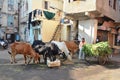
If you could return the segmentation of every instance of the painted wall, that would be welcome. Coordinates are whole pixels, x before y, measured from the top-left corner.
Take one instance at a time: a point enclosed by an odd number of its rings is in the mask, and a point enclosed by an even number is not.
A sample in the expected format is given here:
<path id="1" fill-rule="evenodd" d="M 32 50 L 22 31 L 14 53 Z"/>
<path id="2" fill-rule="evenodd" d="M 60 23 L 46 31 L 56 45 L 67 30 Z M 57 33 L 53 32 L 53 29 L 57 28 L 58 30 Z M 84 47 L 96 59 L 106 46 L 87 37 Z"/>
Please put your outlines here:
<path id="1" fill-rule="evenodd" d="M 54 33 L 56 28 L 59 23 L 59 21 L 49 20 L 43 20 L 41 31 L 42 36 L 42 40 L 45 42 L 49 42 L 51 39 L 53 35 L 53 33 Z"/>
<path id="2" fill-rule="evenodd" d="M 71 37 L 69 35 L 71 34 L 68 33 L 68 29 L 71 30 L 71 26 L 70 28 L 71 25 L 69 24 L 65 24 L 62 26 L 61 33 L 61 40 L 64 41 L 69 41 Z M 71 32 L 71 31 L 70 30 L 70 32 Z M 72 39 L 71 38 L 71 40 L 72 40 Z"/>
<path id="3" fill-rule="evenodd" d="M 90 20 L 80 21 L 79 22 L 78 30 L 79 28 L 78 33 L 79 31 L 78 36 L 78 38 L 81 42 L 81 38 L 84 37 L 85 38 L 87 43 L 92 43 L 90 44 L 95 43 L 96 39 L 97 31 L 97 20 L 93 19 Z"/>
<path id="4" fill-rule="evenodd" d="M 96 10 L 96 3 L 95 5 L 96 1 L 97 0 L 85 0 L 73 1 L 69 3 L 68 0 L 64 0 L 64 6 L 63 10 L 68 13 L 77 13 L 81 12 L 92 11 Z"/>
<path id="5" fill-rule="evenodd" d="M 52 37 L 55 30 L 55 29 L 59 23 L 60 21 L 62 12 L 58 10 L 62 10 L 62 6 L 63 8 L 62 4 L 62 0 L 27 0 L 28 2 L 28 13 L 26 12 L 27 13 L 26 16 L 29 16 L 27 14 L 32 11 L 36 9 L 45 10 L 44 7 L 44 1 L 49 1 L 49 6 L 48 4 L 49 8 L 47 11 L 52 12 L 56 14 L 53 20 L 47 20 L 44 15 L 44 13 L 40 19 L 41 21 L 41 33 L 42 37 L 41 35 L 43 41 L 48 42 Z M 33 31 L 32 33 L 33 28 L 32 30 L 32 26 L 31 24 L 30 35 L 29 41 L 32 42 L 33 40 L 33 33 L 32 35 Z M 22 20 L 20 21 L 24 21 L 24 18 L 26 17 L 22 16 L 21 18 Z M 24 29 L 22 29 L 21 29 L 21 33 L 25 32 L 22 30 Z M 24 2 L 27 2 L 23 0 L 21 0 Z M 25 26 L 23 25 L 24 26 L 21 28 L 23 28 L 24 27 L 25 29 Z M 54 8 L 50 8 L 50 6 L 52 7 Z M 21 35 L 24 36 L 26 35 Z M 28 26 L 27 24 L 26 26 Z"/>
<path id="6" fill-rule="evenodd" d="M 96 5 L 98 11 L 103 14 L 107 16 L 116 21 L 120 21 L 120 9 L 119 11 L 120 7 L 120 3 L 119 5 L 120 1 L 116 0 L 117 2 L 116 3 L 116 9 L 117 10 L 113 9 L 113 4 L 115 3 L 113 3 L 115 0 L 111 0 L 111 7 L 109 4 L 109 0 L 97 0 Z M 102 5 L 101 6 L 101 4 L 102 4 Z"/>
<path id="7" fill-rule="evenodd" d="M 18 9 L 17 5 L 18 7 L 18 4 L 17 4 L 19 0 L 13 0 L 13 2 L 9 3 L 10 4 L 14 6 L 10 8 L 11 7 L 8 7 L 8 0 L 0 0 L 1 4 L 0 2 L 1 9 L 0 14 L 0 20 L 1 28 L 0 29 L 2 30 L 2 34 L 0 36 L 3 36 L 5 40 L 7 38 L 6 35 L 7 33 L 11 33 L 9 34 L 13 33 L 12 34 L 17 31 L 16 28 L 17 27 L 18 27 L 17 23 L 18 25 L 18 15 L 15 15 L 15 13 Z M 9 20 L 9 24 L 11 22 L 14 23 L 10 26 L 8 26 L 8 22 Z M 8 20 L 8 15 L 12 16 L 13 17 Z"/>
<path id="8" fill-rule="evenodd" d="M 3 0 L 2 5 L 1 13 L 0 13 L 2 17 L 1 16 L 2 20 L 2 26 L 5 27 L 7 26 L 7 15 L 9 14 L 14 16 L 15 13 L 18 8 L 16 6 L 19 4 L 15 4 L 19 1 L 18 0 L 14 0 L 14 7 L 13 5 L 14 10 L 10 11 L 8 9 L 8 0 Z M 12 27 L 17 27 L 16 22 L 17 24 L 17 20 L 14 21 L 14 26 Z"/>
<path id="9" fill-rule="evenodd" d="M 66 34 L 67 36 L 66 32 L 67 34 L 66 29 L 67 31 L 67 25 L 64 25 L 61 30 L 62 32 L 61 36 L 61 40 L 66 41 L 67 39 Z"/>
<path id="10" fill-rule="evenodd" d="M 36 9 L 42 9 L 43 7 L 43 0 L 32 0 L 31 3 L 31 11 L 35 10 Z"/>
<path id="11" fill-rule="evenodd" d="M 62 1 L 60 0 L 47 0 L 45 1 L 49 1 L 49 6 L 48 4 L 49 8 L 47 11 L 55 13 L 54 19 L 52 20 L 47 20 L 44 15 L 44 13 L 42 17 L 41 30 L 42 39 L 45 43 L 46 42 L 50 41 L 54 33 L 56 28 L 60 21 L 61 17 L 61 12 L 58 11 L 61 10 L 62 10 Z M 35 0 L 37 1 L 32 0 L 32 10 L 37 9 L 45 10 L 44 7 L 44 0 Z M 55 8 L 53 9 L 49 7 L 51 7 Z"/>
<path id="12" fill-rule="evenodd" d="M 81 0 L 77 1 L 67 2 L 70 0 L 64 0 L 64 6 L 63 10 L 67 13 L 76 13 L 85 12 L 96 11 L 97 12 L 98 10 L 99 13 L 103 13 L 101 14 L 111 18 L 112 19 L 116 21 L 120 21 L 120 14 L 119 16 L 120 12 L 119 8 L 120 10 L 120 1 L 119 0 L 115 0 L 117 1 L 116 4 L 116 9 L 117 10 L 113 9 L 114 0 L 110 0 L 113 2 L 111 2 L 112 6 L 113 7 L 109 6 L 109 0 Z M 95 12 L 94 14 L 96 14 Z"/>
<path id="13" fill-rule="evenodd" d="M 26 26 L 22 24 L 21 23 L 19 31 L 21 32 L 19 32 L 21 41 L 25 41 L 25 28 Z"/>
<path id="14" fill-rule="evenodd" d="M 20 38 L 22 41 L 26 41 L 29 42 L 29 38 L 28 36 L 29 32 L 28 34 L 29 30 L 27 30 L 28 26 L 27 21 L 28 23 L 28 14 L 31 9 L 31 0 L 21 0 L 20 5 L 19 9 L 20 7 L 19 17 L 19 30 Z M 25 31 L 26 31 L 26 32 L 25 33 Z"/>
<path id="15" fill-rule="evenodd" d="M 30 29 L 30 33 L 27 33 L 26 36 L 29 35 L 29 39 L 28 37 L 29 40 L 28 41 L 32 44 L 35 39 L 38 40 L 42 40 L 41 29 L 41 25 L 39 25 L 32 27 L 31 25 Z M 36 31 L 37 29 L 37 35 L 36 33 L 35 29 Z M 35 37 L 36 36 L 38 37 Z"/>

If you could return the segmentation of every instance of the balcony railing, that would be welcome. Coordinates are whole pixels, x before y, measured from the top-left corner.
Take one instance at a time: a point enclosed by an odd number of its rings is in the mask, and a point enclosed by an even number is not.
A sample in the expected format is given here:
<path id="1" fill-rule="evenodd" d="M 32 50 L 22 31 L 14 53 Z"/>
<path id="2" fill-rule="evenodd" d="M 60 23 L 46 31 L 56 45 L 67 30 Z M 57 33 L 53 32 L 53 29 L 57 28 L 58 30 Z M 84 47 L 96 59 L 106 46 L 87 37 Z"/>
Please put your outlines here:
<path id="1" fill-rule="evenodd" d="M 32 14 L 33 15 L 31 20 L 32 22 L 37 21 L 41 21 L 43 17 L 42 16 L 43 14 L 41 10 L 36 9 L 36 10 L 33 11 Z"/>

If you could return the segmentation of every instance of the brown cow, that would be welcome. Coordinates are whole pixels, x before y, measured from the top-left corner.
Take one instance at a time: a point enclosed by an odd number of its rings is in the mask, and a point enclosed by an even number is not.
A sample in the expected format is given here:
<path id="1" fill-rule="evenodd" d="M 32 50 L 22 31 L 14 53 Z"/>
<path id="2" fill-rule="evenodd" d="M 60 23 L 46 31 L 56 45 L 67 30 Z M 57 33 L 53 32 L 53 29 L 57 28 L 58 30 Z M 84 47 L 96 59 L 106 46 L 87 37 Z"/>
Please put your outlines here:
<path id="1" fill-rule="evenodd" d="M 30 59 L 28 63 L 28 65 L 33 57 L 36 63 L 38 63 L 38 59 L 39 57 L 37 53 L 33 50 L 31 45 L 29 43 L 21 42 L 15 42 L 10 45 L 11 52 L 9 52 L 11 55 L 11 63 L 14 63 L 12 62 L 16 63 L 15 56 L 18 54 L 22 54 L 23 55 L 25 60 L 25 65 L 27 62 L 26 63 L 27 57 L 30 57 Z"/>
<path id="2" fill-rule="evenodd" d="M 73 40 L 71 41 L 64 41 L 69 51 L 71 52 L 71 56 L 73 56 L 79 49 L 79 42 L 77 42 Z"/>

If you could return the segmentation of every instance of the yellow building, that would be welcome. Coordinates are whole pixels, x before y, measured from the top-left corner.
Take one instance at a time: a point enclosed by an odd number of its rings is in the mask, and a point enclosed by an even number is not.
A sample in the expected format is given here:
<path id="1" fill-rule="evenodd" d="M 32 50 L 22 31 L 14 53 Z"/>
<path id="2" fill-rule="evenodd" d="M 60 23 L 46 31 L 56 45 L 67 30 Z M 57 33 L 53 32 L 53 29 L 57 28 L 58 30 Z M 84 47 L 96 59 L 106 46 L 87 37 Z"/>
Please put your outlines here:
<path id="1" fill-rule="evenodd" d="M 62 11 L 63 7 L 63 3 L 62 0 L 28 0 L 30 1 L 26 0 L 21 0 L 21 5 L 22 5 L 20 9 L 21 9 L 21 14 L 22 12 L 20 19 L 21 26 L 20 30 L 21 36 L 22 34 L 22 39 L 26 41 L 27 39 L 29 42 L 33 42 L 33 40 L 37 39 L 41 39 L 45 42 L 47 42 L 51 40 L 56 28 L 59 24 L 62 17 L 63 12 Z M 54 17 L 50 19 L 45 16 L 45 12 L 49 12 L 46 14 L 55 14 L 55 16 Z M 30 32 L 26 34 L 24 34 L 24 30 L 28 31 Z M 29 29 L 27 30 L 25 29 L 29 27 L 28 26 L 30 27 L 30 31 Z M 29 22 L 28 17 L 30 20 L 30 26 L 29 23 Z M 26 9 L 26 8 L 27 7 L 26 13 L 24 10 Z M 41 12 L 41 13 L 38 12 L 42 11 Z M 24 6 L 27 5 L 26 7 Z"/>

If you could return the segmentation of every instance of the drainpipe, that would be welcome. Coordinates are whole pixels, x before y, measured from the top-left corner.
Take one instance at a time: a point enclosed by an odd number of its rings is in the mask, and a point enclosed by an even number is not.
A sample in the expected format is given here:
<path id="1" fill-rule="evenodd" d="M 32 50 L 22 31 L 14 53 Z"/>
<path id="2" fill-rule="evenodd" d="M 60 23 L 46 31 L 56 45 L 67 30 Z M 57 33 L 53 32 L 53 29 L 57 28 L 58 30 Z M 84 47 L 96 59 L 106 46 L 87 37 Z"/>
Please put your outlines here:
<path id="1" fill-rule="evenodd" d="M 19 32 L 19 17 L 20 7 L 20 3 L 18 3 L 18 34 Z"/>

